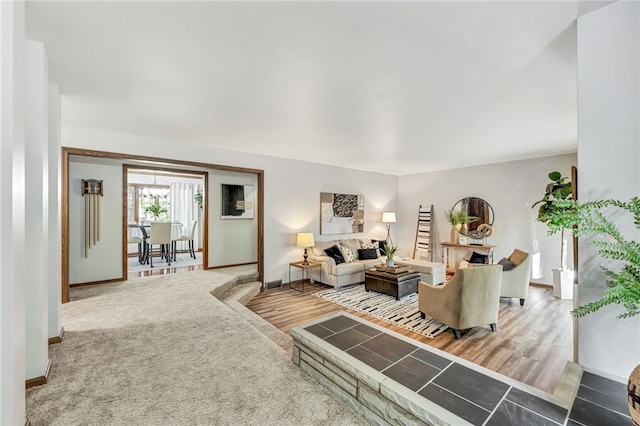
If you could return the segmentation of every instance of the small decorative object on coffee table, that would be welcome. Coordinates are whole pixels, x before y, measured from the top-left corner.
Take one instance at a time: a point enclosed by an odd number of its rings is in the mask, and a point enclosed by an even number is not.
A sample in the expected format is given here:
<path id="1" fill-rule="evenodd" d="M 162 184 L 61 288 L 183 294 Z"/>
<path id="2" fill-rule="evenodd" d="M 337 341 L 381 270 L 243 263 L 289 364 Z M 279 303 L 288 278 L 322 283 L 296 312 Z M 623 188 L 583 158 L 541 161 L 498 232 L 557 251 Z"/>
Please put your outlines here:
<path id="1" fill-rule="evenodd" d="M 372 290 L 381 293 L 393 296 L 398 300 L 406 295 L 418 292 L 418 283 L 420 280 L 420 273 L 414 271 L 408 270 L 404 272 L 397 273 L 393 272 L 386 272 L 377 268 L 365 271 L 365 290 L 368 291 Z"/>
<path id="2" fill-rule="evenodd" d="M 396 264 L 393 266 L 386 266 L 385 264 L 381 264 L 379 265 L 375 265 L 374 268 L 379 271 L 395 274 L 397 274 L 407 272 L 411 269 L 408 265 Z"/>

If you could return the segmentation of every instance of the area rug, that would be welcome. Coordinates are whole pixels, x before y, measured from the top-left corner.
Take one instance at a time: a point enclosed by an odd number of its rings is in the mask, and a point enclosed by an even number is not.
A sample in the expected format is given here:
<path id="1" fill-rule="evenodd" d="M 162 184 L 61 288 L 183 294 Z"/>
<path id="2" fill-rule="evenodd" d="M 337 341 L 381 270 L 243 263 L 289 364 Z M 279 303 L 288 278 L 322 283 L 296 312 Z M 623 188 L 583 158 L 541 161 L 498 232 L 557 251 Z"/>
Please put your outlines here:
<path id="1" fill-rule="evenodd" d="M 418 294 L 409 294 L 398 301 L 394 297 L 372 291 L 366 292 L 363 283 L 339 290 L 333 289 L 320 291 L 313 294 L 326 300 L 371 316 L 386 322 L 412 331 L 430 338 L 435 337 L 449 327 L 428 316 L 422 319 L 418 307 Z"/>

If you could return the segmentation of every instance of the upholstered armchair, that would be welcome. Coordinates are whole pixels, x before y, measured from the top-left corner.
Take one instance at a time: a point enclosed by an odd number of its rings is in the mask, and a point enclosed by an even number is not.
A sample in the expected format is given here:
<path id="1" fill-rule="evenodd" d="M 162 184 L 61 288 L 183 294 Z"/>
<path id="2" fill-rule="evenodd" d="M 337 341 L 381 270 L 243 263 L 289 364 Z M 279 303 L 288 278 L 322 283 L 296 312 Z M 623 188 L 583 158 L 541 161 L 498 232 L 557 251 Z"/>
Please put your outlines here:
<path id="1" fill-rule="evenodd" d="M 502 286 L 500 294 L 501 297 L 516 298 L 520 298 L 520 305 L 523 306 L 528 294 L 532 258 L 530 254 L 519 249 L 515 249 L 508 259 L 509 265 L 512 269 L 503 271 L 502 276 Z"/>
<path id="2" fill-rule="evenodd" d="M 502 265 L 489 265 L 470 268 L 457 269 L 452 279 L 446 285 L 434 286 L 423 282 L 419 282 L 419 310 L 423 318 L 428 315 L 450 327 L 456 339 L 460 339 L 460 330 L 489 324 L 492 331 L 497 331 L 497 325 L 502 274 Z"/>

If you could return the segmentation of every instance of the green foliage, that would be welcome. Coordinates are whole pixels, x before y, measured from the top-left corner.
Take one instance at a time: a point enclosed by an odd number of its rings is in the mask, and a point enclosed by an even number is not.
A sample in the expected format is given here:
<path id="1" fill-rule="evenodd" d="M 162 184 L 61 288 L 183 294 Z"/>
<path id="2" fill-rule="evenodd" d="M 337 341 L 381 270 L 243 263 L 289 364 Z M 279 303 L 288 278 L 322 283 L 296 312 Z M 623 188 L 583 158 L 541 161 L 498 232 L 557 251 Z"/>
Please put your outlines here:
<path id="1" fill-rule="evenodd" d="M 445 211 L 445 215 L 450 224 L 455 225 L 463 224 L 467 224 L 478 220 L 478 217 L 470 216 L 464 211 L 452 209 Z"/>
<path id="2" fill-rule="evenodd" d="M 201 210 L 203 207 L 203 194 L 201 190 L 199 190 L 195 193 L 194 197 L 194 201 L 195 201 Z"/>
<path id="3" fill-rule="evenodd" d="M 392 260 L 394 256 L 398 249 L 398 248 L 399 247 L 384 243 L 384 247 L 387 258 L 388 259 Z"/>
<path id="4" fill-rule="evenodd" d="M 168 212 L 168 210 L 164 207 L 162 207 L 158 204 L 152 203 L 154 204 L 151 204 L 145 208 L 145 213 L 150 213 L 155 217 L 159 217 L 163 214 L 169 213 Z"/>
<path id="5" fill-rule="evenodd" d="M 537 220 L 545 223 L 549 226 L 558 226 L 554 221 L 558 219 L 556 215 L 558 207 L 554 204 L 554 201 L 559 200 L 569 199 L 572 193 L 571 182 L 566 180 L 569 178 L 563 177 L 556 170 L 548 175 L 552 182 L 547 184 L 544 196 L 542 199 L 533 204 L 532 208 L 540 204 L 541 204 L 538 210 L 538 216 Z"/>
<path id="6" fill-rule="evenodd" d="M 640 314 L 640 242 L 632 240 L 626 240 L 613 222 L 602 210 L 620 210 L 633 216 L 633 222 L 636 228 L 640 231 L 640 198 L 634 197 L 628 202 L 610 199 L 585 202 L 583 203 L 571 200 L 558 200 L 553 202 L 552 209 L 546 213 L 545 219 L 548 219 L 549 233 L 552 234 L 562 229 L 572 229 L 574 236 L 582 236 L 591 235 L 605 237 L 593 243 L 601 257 L 621 262 L 621 267 L 618 272 L 602 266 L 603 271 L 607 279 L 608 287 L 600 300 L 581 306 L 572 311 L 572 315 L 579 317 L 592 313 L 609 304 L 619 304 L 627 310 L 617 318 L 627 318 Z"/>

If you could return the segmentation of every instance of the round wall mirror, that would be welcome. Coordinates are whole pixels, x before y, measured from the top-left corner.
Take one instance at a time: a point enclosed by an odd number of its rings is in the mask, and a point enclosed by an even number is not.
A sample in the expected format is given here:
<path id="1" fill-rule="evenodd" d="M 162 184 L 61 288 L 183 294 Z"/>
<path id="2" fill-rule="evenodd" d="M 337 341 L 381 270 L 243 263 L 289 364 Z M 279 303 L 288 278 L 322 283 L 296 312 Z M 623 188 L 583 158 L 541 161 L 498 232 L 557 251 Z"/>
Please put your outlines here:
<path id="1" fill-rule="evenodd" d="M 493 225 L 494 215 L 491 205 L 483 199 L 475 197 L 468 197 L 458 201 L 452 209 L 464 212 L 469 216 L 473 216 L 478 218 L 478 220 L 472 222 L 463 227 L 459 227 L 459 232 L 464 235 L 474 237 L 473 232 L 471 231 L 476 231 L 479 226 L 483 224 Z"/>

